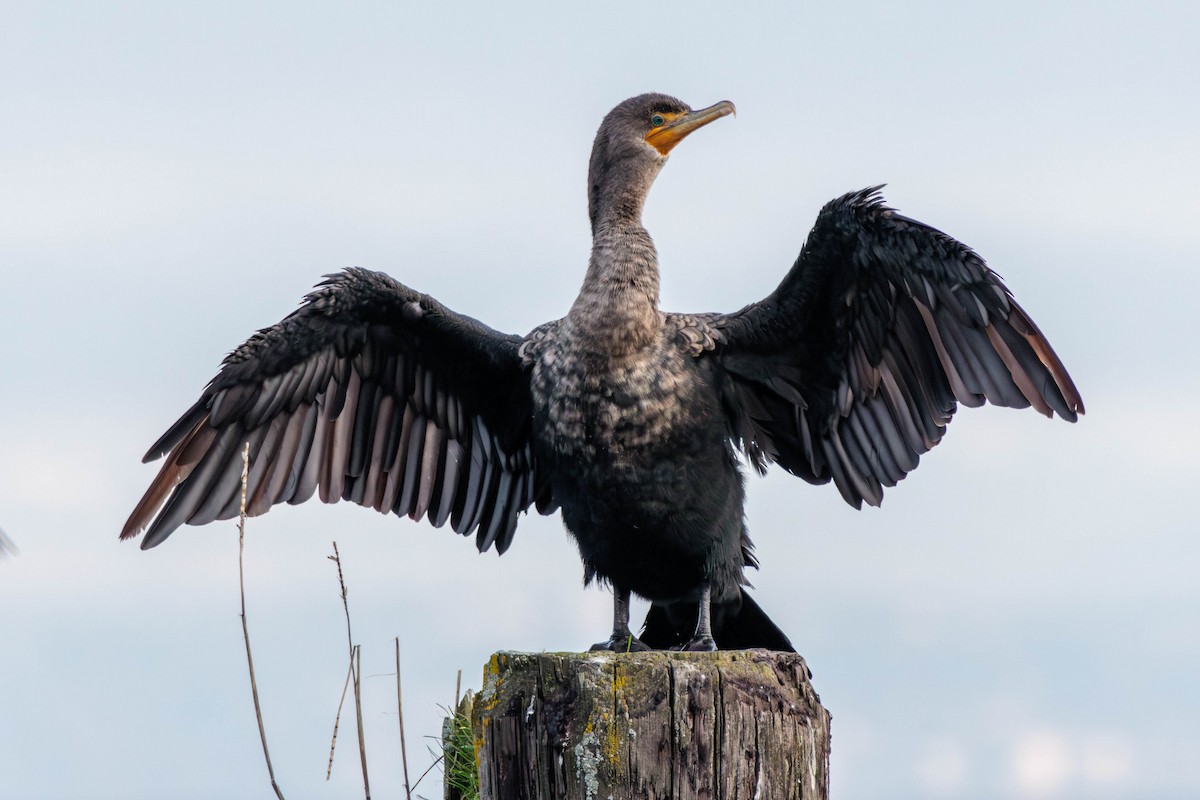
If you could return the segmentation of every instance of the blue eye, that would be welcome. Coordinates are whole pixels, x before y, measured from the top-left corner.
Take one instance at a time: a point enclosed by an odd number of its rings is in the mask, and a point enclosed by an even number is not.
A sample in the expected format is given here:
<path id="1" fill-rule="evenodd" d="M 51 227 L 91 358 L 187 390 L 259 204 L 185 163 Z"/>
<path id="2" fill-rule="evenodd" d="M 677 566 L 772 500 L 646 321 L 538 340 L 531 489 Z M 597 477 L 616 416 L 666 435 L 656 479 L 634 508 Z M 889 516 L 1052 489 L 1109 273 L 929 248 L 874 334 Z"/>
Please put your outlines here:
<path id="1" fill-rule="evenodd" d="M 654 114 L 651 118 L 651 122 L 654 127 L 662 126 L 665 122 L 665 118 L 660 114 Z"/>

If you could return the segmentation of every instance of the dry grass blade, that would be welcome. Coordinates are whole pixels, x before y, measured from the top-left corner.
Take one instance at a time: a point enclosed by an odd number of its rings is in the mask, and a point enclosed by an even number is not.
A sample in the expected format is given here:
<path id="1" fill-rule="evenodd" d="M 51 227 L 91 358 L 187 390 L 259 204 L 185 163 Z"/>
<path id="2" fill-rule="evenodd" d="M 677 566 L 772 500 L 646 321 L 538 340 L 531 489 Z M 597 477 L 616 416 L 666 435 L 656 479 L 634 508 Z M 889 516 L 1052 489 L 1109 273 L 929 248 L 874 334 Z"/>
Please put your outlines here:
<path id="1" fill-rule="evenodd" d="M 340 591 L 340 595 L 343 605 L 347 628 L 348 651 L 352 658 L 355 647 L 352 636 L 350 615 L 348 609 L 347 590 L 340 560 L 340 554 L 335 540 L 332 544 L 334 555 L 327 557 L 336 564 L 338 575 Z"/>
<path id="2" fill-rule="evenodd" d="M 406 800 L 411 800 L 412 794 L 409 778 L 403 714 L 399 642 L 398 635 L 395 639 L 395 648 L 397 695 L 401 752 Z"/>
<path id="3" fill-rule="evenodd" d="M 357 726 L 360 755 L 366 800 L 370 800 L 370 793 L 365 746 L 361 700 L 361 651 L 359 646 L 355 646 L 353 654 L 354 680 L 353 678 Z"/>
<path id="4" fill-rule="evenodd" d="M 353 659 L 351 659 L 348 670 L 335 719 L 331 741 L 331 747 L 328 761 L 326 781 L 330 780 L 335 751 L 341 712 L 344 705 L 344 701 L 349 688 L 351 679 L 353 675 Z"/>
<path id="5" fill-rule="evenodd" d="M 244 579 L 244 548 L 249 452 L 249 442 L 243 449 L 243 468 L 241 478 L 241 497 L 238 527 L 239 533 L 239 583 L 241 603 L 241 616 L 252 694 L 258 727 L 271 785 L 278 799 L 283 800 L 283 795 L 276 781 L 269 752 L 254 671 L 246 613 Z"/>
<path id="6" fill-rule="evenodd" d="M 415 790 L 429 773 L 436 767 L 444 761 L 444 755 L 437 755 L 433 761 L 419 777 L 412 787 Z"/>
<path id="7" fill-rule="evenodd" d="M 337 545 L 335 540 L 332 544 L 334 554 L 328 558 L 335 563 L 337 567 L 340 591 L 346 621 L 351 673 L 352 673 L 356 712 L 358 741 L 365 796 L 370 800 L 369 779 L 363 727 L 361 699 L 361 675 L 360 650 L 353 642 L 347 595 L 348 595 Z M 334 754 L 331 746 L 330 765 Z M 336 743 L 336 720 L 334 739 Z"/>

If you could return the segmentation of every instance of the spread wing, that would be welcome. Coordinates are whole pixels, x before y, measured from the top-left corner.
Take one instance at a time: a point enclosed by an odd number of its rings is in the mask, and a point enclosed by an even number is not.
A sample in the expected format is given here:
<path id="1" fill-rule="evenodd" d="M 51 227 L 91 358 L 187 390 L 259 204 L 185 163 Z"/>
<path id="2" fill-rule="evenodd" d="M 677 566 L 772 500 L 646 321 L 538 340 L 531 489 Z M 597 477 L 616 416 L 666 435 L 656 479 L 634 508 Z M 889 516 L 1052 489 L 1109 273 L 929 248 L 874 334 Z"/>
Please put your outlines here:
<path id="1" fill-rule="evenodd" d="M 885 207 L 876 187 L 835 199 L 823 208 L 793 268 L 772 295 L 733 314 L 701 318 L 714 342 L 702 357 L 713 360 L 733 437 L 760 471 L 771 461 L 815 484 L 833 480 L 848 503 L 879 505 L 885 486 L 893 486 L 918 465 L 919 456 L 938 444 L 959 402 L 972 407 L 986 402 L 1015 408 L 1034 407 L 1043 414 L 1073 421 L 1085 411 L 1078 391 L 1045 337 L 998 277 L 973 250 L 948 236 Z"/>
<path id="2" fill-rule="evenodd" d="M 529 377 L 517 354 L 520 338 L 501 334 L 380 273 L 354 268 L 329 276 L 284 321 L 260 331 L 230 354 L 198 401 L 149 449 L 145 461 L 166 455 L 165 463 L 123 529 L 122 540 L 147 529 L 143 549 L 157 545 L 184 523 L 197 525 L 238 516 L 241 497 L 242 448 L 250 445 L 246 513 L 257 516 L 278 503 L 300 504 L 316 493 L 324 503 L 342 500 L 419 520 L 425 514 L 436 527 L 448 521 L 462 535 L 475 531 L 481 552 L 495 543 L 502 554 L 511 542 L 519 513 L 535 502 L 547 514 L 553 504 L 531 450 Z"/>

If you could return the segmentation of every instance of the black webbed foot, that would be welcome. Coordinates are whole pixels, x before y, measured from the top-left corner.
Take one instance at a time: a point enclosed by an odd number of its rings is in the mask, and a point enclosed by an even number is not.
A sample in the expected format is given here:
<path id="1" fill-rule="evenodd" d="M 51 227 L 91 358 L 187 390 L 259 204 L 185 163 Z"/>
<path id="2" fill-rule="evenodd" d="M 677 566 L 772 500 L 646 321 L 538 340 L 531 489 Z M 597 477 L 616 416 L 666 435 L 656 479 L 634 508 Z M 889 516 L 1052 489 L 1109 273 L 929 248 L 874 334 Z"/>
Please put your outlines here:
<path id="1" fill-rule="evenodd" d="M 630 589 L 614 586 L 614 622 L 612 636 L 605 642 L 597 643 L 591 647 L 589 651 L 607 651 L 619 653 L 630 652 L 644 652 L 652 649 L 632 634 L 629 627 L 629 605 Z"/>
<path id="2" fill-rule="evenodd" d="M 684 652 L 713 652 L 719 650 L 715 641 L 711 636 L 698 636 L 683 645 L 680 649 Z"/>
<path id="3" fill-rule="evenodd" d="M 609 640 L 592 645 L 588 651 L 607 651 L 619 653 L 630 652 L 646 652 L 652 649 L 628 631 L 618 633 L 616 631 Z"/>

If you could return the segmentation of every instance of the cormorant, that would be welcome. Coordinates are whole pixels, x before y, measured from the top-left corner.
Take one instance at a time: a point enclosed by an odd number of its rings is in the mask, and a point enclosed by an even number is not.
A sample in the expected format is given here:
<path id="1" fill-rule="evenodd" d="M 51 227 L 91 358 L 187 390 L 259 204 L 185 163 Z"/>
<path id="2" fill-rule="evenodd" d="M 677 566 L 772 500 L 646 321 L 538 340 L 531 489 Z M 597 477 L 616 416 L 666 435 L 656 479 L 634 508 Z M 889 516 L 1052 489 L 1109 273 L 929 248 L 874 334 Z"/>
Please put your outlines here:
<path id="1" fill-rule="evenodd" d="M 249 515 L 264 514 L 273 504 L 344 500 L 475 535 L 478 550 L 509 548 L 521 513 L 533 505 L 545 515 L 559 508 L 583 560 L 585 581 L 601 579 L 614 589 L 614 627 L 602 648 L 620 651 L 652 647 L 792 649 L 790 642 L 745 593 L 744 567 L 756 565 L 744 522 L 742 456 L 760 473 L 772 462 L 813 484 L 833 482 L 850 505 L 876 504 L 940 439 L 958 404 L 1027 407 L 1074 422 L 1084 410 L 1080 395 L 1049 343 L 994 272 L 967 245 L 885 206 L 877 187 L 847 194 L 823 207 L 795 263 L 771 296 L 731 313 L 675 314 L 659 310 L 659 269 L 655 248 L 640 219 L 647 192 L 675 146 L 688 134 L 735 111 L 728 100 L 697 111 L 665 94 L 646 94 L 621 102 L 602 120 L 591 155 L 587 196 L 594 243 L 582 287 L 567 315 L 521 336 L 500 333 L 380 273 L 354 267 L 326 277 L 296 311 L 234 349 L 196 403 L 151 447 L 145 459 L 168 458 L 121 533 L 122 540 L 149 528 L 141 547 L 154 547 L 180 526 L 234 517 L 239 509 L 242 446 L 250 443 Z M 628 628 L 628 602 L 632 592 L 652 602 L 641 641 Z"/>

